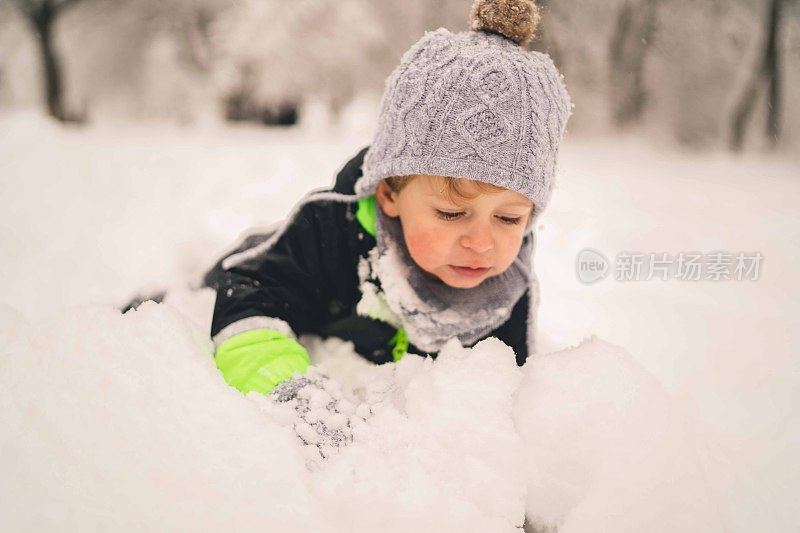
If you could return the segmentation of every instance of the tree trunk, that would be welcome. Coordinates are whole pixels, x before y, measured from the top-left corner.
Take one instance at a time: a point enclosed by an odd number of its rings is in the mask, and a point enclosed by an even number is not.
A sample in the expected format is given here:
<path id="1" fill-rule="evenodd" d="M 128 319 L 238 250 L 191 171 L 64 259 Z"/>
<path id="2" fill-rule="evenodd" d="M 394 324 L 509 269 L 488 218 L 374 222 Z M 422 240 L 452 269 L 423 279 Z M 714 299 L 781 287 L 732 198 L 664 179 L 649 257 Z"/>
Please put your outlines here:
<path id="1" fill-rule="evenodd" d="M 207 73 L 212 69 L 211 46 L 211 25 L 213 21 L 213 14 L 207 10 L 199 8 L 190 12 L 187 18 L 184 22 L 184 32 L 185 44 L 187 53 L 188 63 L 199 72 L 203 73 Z"/>
<path id="2" fill-rule="evenodd" d="M 765 75 L 767 79 L 768 90 L 766 135 L 771 146 L 775 147 L 778 143 L 780 135 L 780 120 L 782 108 L 781 94 L 782 90 L 780 80 L 781 80 L 779 39 L 780 29 L 782 0 L 773 0 L 770 10 L 768 36 L 765 54 Z"/>
<path id="3" fill-rule="evenodd" d="M 612 122 L 618 127 L 623 127 L 641 120 L 648 98 L 644 77 L 644 67 L 648 49 L 655 33 L 657 21 L 656 14 L 657 0 L 625 0 L 618 14 L 616 28 L 609 45 L 611 105 Z"/>
<path id="4" fill-rule="evenodd" d="M 56 10 L 50 0 L 43 0 L 40 9 L 33 13 L 32 21 L 37 35 L 37 40 L 42 61 L 45 84 L 45 93 L 47 109 L 50 115 L 60 121 L 66 121 L 62 100 L 62 89 L 60 65 L 58 57 L 53 44 L 53 31 L 56 18 Z"/>
<path id="5" fill-rule="evenodd" d="M 767 87 L 767 110 L 766 133 L 770 145 L 774 147 L 780 139 L 780 120 L 782 108 L 782 99 L 779 38 L 783 0 L 770 0 L 768 6 L 763 53 L 759 55 L 753 74 L 742 93 L 738 103 L 735 107 L 731 124 L 731 133 L 728 146 L 734 151 L 740 151 L 744 145 L 744 140 L 748 123 L 758 96 L 761 83 L 765 83 Z"/>

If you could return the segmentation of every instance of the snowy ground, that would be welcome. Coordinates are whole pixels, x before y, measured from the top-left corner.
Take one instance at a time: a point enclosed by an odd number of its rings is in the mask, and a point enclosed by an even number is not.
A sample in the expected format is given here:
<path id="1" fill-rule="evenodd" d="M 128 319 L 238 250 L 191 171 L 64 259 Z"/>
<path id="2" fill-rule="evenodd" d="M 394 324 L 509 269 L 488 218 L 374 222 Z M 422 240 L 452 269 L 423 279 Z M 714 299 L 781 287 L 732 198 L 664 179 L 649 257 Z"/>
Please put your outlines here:
<path id="1" fill-rule="evenodd" d="M 2 369 L 3 480 L 21 479 L 15 499 L 2 498 L 0 519 L 12 525 L 37 524 L 144 524 L 216 524 L 276 515 L 274 509 L 285 509 L 287 529 L 324 523 L 335 529 L 372 494 L 374 510 L 357 523 L 367 530 L 380 518 L 417 516 L 421 522 L 487 531 L 514 526 L 522 505 L 533 518 L 562 525 L 562 531 L 619 530 L 794 531 L 800 521 L 791 495 L 798 493 L 798 395 L 800 389 L 797 258 L 800 253 L 798 161 L 687 154 L 632 139 L 568 140 L 562 152 L 558 189 L 542 221 L 536 263 L 542 286 L 541 330 L 544 353 L 572 347 L 594 333 L 599 339 L 496 376 L 495 388 L 482 388 L 492 408 L 469 402 L 465 391 L 479 386 L 481 353 L 503 360 L 503 346 L 452 354 L 476 364 L 463 374 L 445 358 L 433 366 L 418 366 L 415 358 L 391 371 L 401 393 L 372 419 L 372 437 L 355 444 L 324 471 L 306 474 L 289 434 L 252 402 L 219 385 L 203 334 L 209 300 L 178 292 L 171 306 L 152 306 L 124 318 L 107 309 L 143 287 L 186 287 L 246 228 L 274 223 L 309 188 L 327 186 L 342 163 L 369 140 L 369 127 L 324 133 L 314 128 L 291 130 L 98 126 L 88 130 L 59 129 L 35 115 L 0 117 L 0 251 L 0 336 L 5 351 Z M 574 258 L 588 246 L 612 258 L 619 252 L 760 251 L 764 257 L 758 281 L 614 281 L 613 276 L 591 286 L 578 282 Z M 220 514 L 196 513 L 193 505 L 217 501 Z M 448 434 L 471 435 L 460 446 L 445 445 Z M 153 479 L 158 479 L 165 496 L 145 495 Z M 292 515 L 311 507 L 319 509 L 296 521 Z M 336 374 L 336 359 L 320 355 Z M 514 409 L 506 403 L 516 389 Z M 263 419 L 265 431 L 251 429 Z"/>

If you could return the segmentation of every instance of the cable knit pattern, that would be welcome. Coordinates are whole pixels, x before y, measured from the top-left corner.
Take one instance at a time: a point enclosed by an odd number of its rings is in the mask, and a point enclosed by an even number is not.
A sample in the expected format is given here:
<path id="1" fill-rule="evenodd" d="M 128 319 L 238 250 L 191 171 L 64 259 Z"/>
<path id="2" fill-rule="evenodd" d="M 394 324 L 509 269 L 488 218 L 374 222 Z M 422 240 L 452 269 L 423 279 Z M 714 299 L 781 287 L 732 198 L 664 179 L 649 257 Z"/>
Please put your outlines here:
<path id="1" fill-rule="evenodd" d="M 456 33 L 441 28 L 428 33 L 407 51 L 387 81 L 380 112 L 378 130 L 364 161 L 364 174 L 355 185 L 359 197 L 372 193 L 380 180 L 392 176 L 428 174 L 467 178 L 487 182 L 519 192 L 536 203 L 536 216 L 543 211 L 552 193 L 558 149 L 572 109 L 571 101 L 560 74 L 547 54 L 525 50 L 509 39 L 497 34 L 475 31 Z"/>

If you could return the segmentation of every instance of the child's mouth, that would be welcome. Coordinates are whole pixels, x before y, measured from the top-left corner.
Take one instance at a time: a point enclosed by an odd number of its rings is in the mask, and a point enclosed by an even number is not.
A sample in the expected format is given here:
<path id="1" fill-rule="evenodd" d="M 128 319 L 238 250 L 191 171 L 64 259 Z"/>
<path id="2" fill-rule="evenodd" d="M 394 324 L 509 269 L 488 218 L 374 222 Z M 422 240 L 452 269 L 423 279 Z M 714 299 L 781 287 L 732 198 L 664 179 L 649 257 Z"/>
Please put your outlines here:
<path id="1" fill-rule="evenodd" d="M 463 276 L 470 277 L 479 277 L 483 275 L 490 270 L 490 267 L 478 268 L 463 267 L 463 266 L 448 265 L 452 269 L 458 274 Z"/>

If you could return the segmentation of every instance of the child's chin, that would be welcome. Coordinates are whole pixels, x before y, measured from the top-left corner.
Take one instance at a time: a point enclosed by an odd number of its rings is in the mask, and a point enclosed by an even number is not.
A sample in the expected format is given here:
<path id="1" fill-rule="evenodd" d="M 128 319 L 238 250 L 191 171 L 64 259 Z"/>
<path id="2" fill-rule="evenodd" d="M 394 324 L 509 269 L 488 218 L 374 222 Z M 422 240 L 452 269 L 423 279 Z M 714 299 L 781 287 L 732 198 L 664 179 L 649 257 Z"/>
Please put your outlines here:
<path id="1" fill-rule="evenodd" d="M 455 288 L 472 288 L 477 286 L 484 280 L 486 276 L 482 276 L 478 278 L 472 278 L 460 276 L 454 274 L 446 275 L 442 275 L 428 271 L 423 269 L 424 274 L 431 279 L 434 279 L 440 281 L 446 285 Z"/>
<path id="2" fill-rule="evenodd" d="M 455 288 L 473 288 L 479 285 L 485 278 L 484 276 L 477 278 L 466 278 L 450 277 L 446 279 L 442 279 L 443 282 L 449 286 Z"/>

